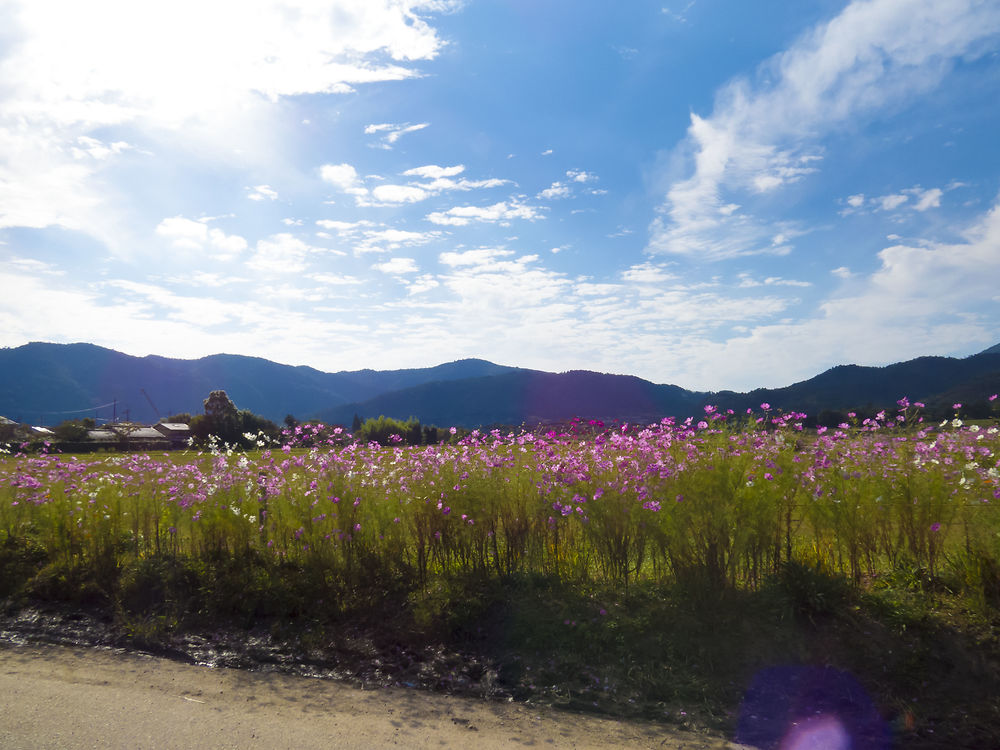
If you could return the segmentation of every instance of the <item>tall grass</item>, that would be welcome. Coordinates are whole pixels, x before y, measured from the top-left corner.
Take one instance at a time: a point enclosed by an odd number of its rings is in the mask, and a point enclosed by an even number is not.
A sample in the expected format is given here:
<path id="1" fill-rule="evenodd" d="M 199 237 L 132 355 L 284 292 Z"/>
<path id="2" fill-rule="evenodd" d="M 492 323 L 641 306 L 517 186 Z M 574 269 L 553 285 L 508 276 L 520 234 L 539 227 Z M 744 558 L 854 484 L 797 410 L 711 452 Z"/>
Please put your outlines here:
<path id="1" fill-rule="evenodd" d="M 345 590 L 392 580 L 416 590 L 445 578 L 505 579 L 515 575 L 544 576 L 567 581 L 609 583 L 625 589 L 633 582 L 685 583 L 716 588 L 755 589 L 790 561 L 805 562 L 864 585 L 907 565 L 953 583 L 982 604 L 995 601 L 1000 560 L 1000 501 L 997 427 L 966 426 L 957 418 L 931 429 L 919 424 L 908 403 L 899 413 L 820 433 L 803 430 L 801 414 L 722 415 L 710 407 L 701 421 L 667 419 L 651 426 L 608 430 L 577 423 L 557 432 L 508 434 L 476 432 L 452 444 L 414 448 L 333 440 L 303 449 L 290 434 L 285 444 L 242 454 L 216 447 L 207 452 L 157 455 L 133 454 L 94 459 L 59 455 L 8 454 L 0 462 L 0 547 L 36 549 L 45 566 L 90 570 L 105 584 L 138 561 L 159 556 L 207 561 L 248 559 L 295 567 Z"/>

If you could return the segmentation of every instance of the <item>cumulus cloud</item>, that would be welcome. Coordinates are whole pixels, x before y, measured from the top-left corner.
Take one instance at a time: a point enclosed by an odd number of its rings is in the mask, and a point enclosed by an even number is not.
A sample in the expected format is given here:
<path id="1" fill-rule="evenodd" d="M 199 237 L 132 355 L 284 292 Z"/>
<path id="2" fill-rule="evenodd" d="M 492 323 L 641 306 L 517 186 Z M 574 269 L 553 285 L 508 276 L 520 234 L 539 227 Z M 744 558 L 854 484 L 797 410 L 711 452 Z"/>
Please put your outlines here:
<path id="1" fill-rule="evenodd" d="M 412 168 L 401 173 L 405 176 L 412 176 L 430 179 L 437 179 L 456 176 L 465 170 L 465 165 L 456 165 L 448 167 L 443 167 L 436 165 L 427 165 L 419 167 Z"/>
<path id="2" fill-rule="evenodd" d="M 772 251 L 766 239 L 775 233 L 773 225 L 740 206 L 758 193 L 771 192 L 801 180 L 818 169 L 824 154 L 816 139 L 846 123 L 867 120 L 934 89 L 959 59 L 972 60 L 987 52 L 981 42 L 1000 31 L 1000 5 L 968 0 L 918 4 L 896 0 L 856 0 L 830 21 L 816 26 L 786 50 L 762 64 L 755 79 L 735 79 L 718 92 L 712 114 L 706 118 L 693 113 L 686 139 L 675 156 L 688 164 L 690 176 L 674 182 L 667 191 L 661 214 L 652 224 L 648 251 L 716 259 Z"/>
<path id="3" fill-rule="evenodd" d="M 320 173 L 321 179 L 333 185 L 343 192 L 354 190 L 360 187 L 360 180 L 356 169 L 352 165 L 345 163 L 340 164 L 325 164 L 320 167 Z"/>
<path id="4" fill-rule="evenodd" d="M 210 219 L 193 220 L 180 216 L 163 219 L 155 229 L 156 234 L 169 240 L 174 247 L 191 250 L 209 250 L 218 259 L 233 259 L 248 248 L 246 240 L 238 235 L 228 235 L 218 228 L 206 226 Z"/>
<path id="5" fill-rule="evenodd" d="M 408 295 L 415 295 L 424 293 L 440 286 L 440 282 L 429 274 L 424 274 L 411 281 L 407 286 Z"/>
<path id="6" fill-rule="evenodd" d="M 583 170 L 575 169 L 571 169 L 566 172 L 567 178 L 574 182 L 585 183 L 595 181 L 598 179 L 596 175 L 587 172 Z"/>
<path id="7" fill-rule="evenodd" d="M 385 262 L 374 264 L 372 268 L 387 274 L 396 275 L 403 275 L 413 273 L 417 273 L 419 269 L 414 259 L 405 257 L 395 257 Z"/>
<path id="8" fill-rule="evenodd" d="M 260 240 L 256 243 L 254 256 L 247 263 L 248 267 L 254 270 L 270 274 L 279 274 L 302 273 L 308 266 L 308 258 L 311 253 L 320 251 L 292 235 L 287 233 L 279 233 Z"/>
<path id="9" fill-rule="evenodd" d="M 409 203 L 418 202 L 430 196 L 426 190 L 418 187 L 405 185 L 381 185 L 374 188 L 371 192 L 374 199 L 380 202 L 387 203 Z"/>
<path id="10" fill-rule="evenodd" d="M 623 272 L 621 276 L 624 281 L 645 284 L 661 284 L 673 281 L 677 279 L 676 275 L 666 270 L 665 266 L 648 262 L 632 266 Z"/>
<path id="11" fill-rule="evenodd" d="M 538 198 L 549 200 L 556 199 L 566 198 L 570 196 L 572 192 L 569 187 L 560 182 L 556 181 L 550 187 L 545 189 L 538 193 Z"/>
<path id="12" fill-rule="evenodd" d="M 495 223 L 506 224 L 513 219 L 535 220 L 543 217 L 538 208 L 515 201 L 508 202 L 500 202 L 486 207 L 466 206 L 454 207 L 443 212 L 432 212 L 425 217 L 433 223 L 441 225 L 460 226 L 465 226 L 473 222 Z"/>

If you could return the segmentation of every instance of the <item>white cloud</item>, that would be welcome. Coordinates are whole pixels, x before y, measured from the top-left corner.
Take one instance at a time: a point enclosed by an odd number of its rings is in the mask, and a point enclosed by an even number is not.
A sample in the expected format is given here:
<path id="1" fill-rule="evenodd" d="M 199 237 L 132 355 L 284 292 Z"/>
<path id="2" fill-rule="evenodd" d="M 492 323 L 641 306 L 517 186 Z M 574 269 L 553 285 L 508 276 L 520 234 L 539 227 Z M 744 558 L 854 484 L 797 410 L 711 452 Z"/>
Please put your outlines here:
<path id="1" fill-rule="evenodd" d="M 155 229 L 156 234 L 168 239 L 174 247 L 191 250 L 210 250 L 215 257 L 225 260 L 234 258 L 247 249 L 247 241 L 239 235 L 228 235 L 218 228 L 209 228 L 206 223 L 212 219 L 191 220 L 180 215 L 163 219 Z"/>
<path id="2" fill-rule="evenodd" d="M 389 151 L 399 139 L 403 135 L 421 130 L 429 126 L 429 123 L 420 123 L 412 125 L 408 123 L 400 124 L 383 123 L 381 124 L 371 124 L 365 127 L 364 132 L 367 134 L 384 133 L 380 140 L 378 147 Z"/>
<path id="3" fill-rule="evenodd" d="M 432 275 L 426 274 L 416 278 L 406 286 L 410 295 L 422 294 L 440 286 L 440 284 Z"/>
<path id="4" fill-rule="evenodd" d="M 918 188 L 914 188 L 909 191 L 916 196 L 916 203 L 912 206 L 915 211 L 923 212 L 931 208 L 935 208 L 940 207 L 940 200 L 943 194 L 942 190 L 937 188 L 922 190 Z"/>
<path id="5" fill-rule="evenodd" d="M 386 203 L 409 203 L 418 202 L 429 197 L 430 193 L 418 187 L 402 185 L 381 185 L 374 188 L 371 192 L 373 197 L 378 201 Z"/>
<path id="6" fill-rule="evenodd" d="M 312 253 L 320 251 L 292 235 L 287 233 L 279 233 L 260 240 L 256 244 L 254 256 L 247 263 L 248 267 L 259 272 L 278 274 L 300 273 L 306 269 L 308 256 Z"/>
<path id="7" fill-rule="evenodd" d="M 426 195 L 436 195 L 442 192 L 453 190 L 465 191 L 491 188 L 509 184 L 510 180 L 494 178 L 479 180 L 471 180 L 465 179 L 457 180 L 451 179 L 465 171 L 465 165 L 456 165 L 448 167 L 443 167 L 436 165 L 426 165 L 403 171 L 403 176 L 424 178 L 430 182 L 409 182 L 411 189 L 424 191 Z"/>
<path id="8" fill-rule="evenodd" d="M 904 203 L 908 201 L 909 197 L 907 195 L 897 194 L 892 194 L 890 195 L 882 196 L 876 199 L 879 209 L 885 211 L 891 211 L 897 208 Z"/>
<path id="9" fill-rule="evenodd" d="M 849 207 L 841 211 L 841 215 L 846 215 L 863 211 L 865 205 L 870 206 L 872 211 L 894 211 L 902 207 L 913 211 L 924 212 L 931 208 L 939 208 L 944 191 L 939 188 L 924 189 L 919 186 L 909 187 L 895 193 L 865 199 L 863 194 L 851 195 L 845 200 Z M 911 197 L 915 198 L 913 202 L 909 201 Z"/>
<path id="10" fill-rule="evenodd" d="M 621 276 L 624 281 L 643 284 L 661 284 L 678 279 L 675 275 L 667 271 L 665 266 L 646 262 L 632 267 L 621 273 Z"/>
<path id="11" fill-rule="evenodd" d="M 433 212 L 426 217 L 430 222 L 441 225 L 464 226 L 476 221 L 480 222 L 504 224 L 512 219 L 519 219 L 532 220 L 544 218 L 539 212 L 538 208 L 513 201 L 511 203 L 501 202 L 486 207 L 466 206 L 454 207 L 443 212 Z"/>
<path id="12" fill-rule="evenodd" d="M 823 155 L 815 139 L 844 125 L 875 117 L 935 88 L 958 59 L 972 60 L 988 52 L 982 41 L 1000 30 L 1000 5 L 968 0 L 916 4 L 899 0 L 854 0 L 833 20 L 815 27 L 786 50 L 760 66 L 756 80 L 736 79 L 718 92 L 712 115 L 704 118 L 692 113 L 687 139 L 675 156 L 689 162 L 691 175 L 670 185 L 660 217 L 652 223 L 648 251 L 718 259 L 771 251 L 768 241 L 775 229 L 747 211 L 726 211 L 734 197 L 779 189 L 816 171 Z"/>
<path id="13" fill-rule="evenodd" d="M 443 167 L 435 165 L 426 165 L 419 167 L 412 168 L 401 173 L 405 176 L 414 176 L 429 179 L 437 179 L 455 176 L 465 171 L 465 165 L 456 165 L 449 167 Z"/>
<path id="14" fill-rule="evenodd" d="M 259 185 L 252 188 L 246 188 L 250 191 L 247 197 L 251 200 L 257 201 L 270 200 L 272 201 L 278 199 L 278 193 L 269 186 L 265 184 L 266 185 Z"/>
<path id="15" fill-rule="evenodd" d="M 439 255 L 439 262 L 445 265 L 453 267 L 477 267 L 483 269 L 498 269 L 503 267 L 500 260 L 514 255 L 514 251 L 498 248 L 479 248 L 471 250 L 458 252 L 444 252 Z"/>
<path id="16" fill-rule="evenodd" d="M 326 164 L 321 166 L 320 171 L 320 175 L 323 180 L 333 185 L 343 192 L 346 192 L 357 189 L 360 185 L 358 174 L 355 168 L 349 164 L 344 163 L 340 164 Z"/>
<path id="17" fill-rule="evenodd" d="M 466 179 L 456 180 L 446 177 L 439 177 L 427 183 L 414 183 L 419 187 L 435 194 L 445 191 L 453 190 L 466 191 L 477 189 L 486 189 L 500 186 L 511 183 L 510 180 L 495 178 L 489 178 L 481 180 L 470 180 Z"/>
<path id="18" fill-rule="evenodd" d="M 398 275 L 413 273 L 417 273 L 419 269 L 414 259 L 405 257 L 395 257 L 385 262 L 374 264 L 372 268 L 387 274 Z"/>
<path id="19" fill-rule="evenodd" d="M 107 165 L 132 150 L 136 159 L 162 157 L 173 149 L 221 160 L 268 162 L 278 137 L 277 118 L 271 103 L 280 97 L 349 91 L 356 85 L 418 76 L 413 62 L 435 58 L 444 43 L 427 21 L 428 14 L 447 10 L 456 3 L 439 0 L 261 0 L 251 11 L 232 2 L 204 3 L 191 0 L 128 3 L 116 0 L 70 3 L 59 0 L 8 0 L 0 5 L 0 26 L 4 31 L 4 52 L 0 66 L 0 227 L 62 227 L 86 232 L 111 246 L 126 245 L 115 226 L 126 217 L 99 182 Z M 104 132 L 127 128 L 139 150 L 122 140 L 103 139 Z"/>
<path id="20" fill-rule="evenodd" d="M 336 220 L 317 220 L 316 224 L 324 229 L 328 229 L 342 233 L 352 233 L 359 229 L 375 226 L 373 222 L 366 220 L 361 220 L 353 222 Z"/>
<path id="21" fill-rule="evenodd" d="M 847 279 L 851 278 L 853 274 L 849 268 L 845 266 L 842 266 L 831 270 L 831 274 L 839 278 L 843 279 Z"/>
<path id="22" fill-rule="evenodd" d="M 678 355 L 685 382 L 700 383 L 702 388 L 746 388 L 784 385 L 816 374 L 825 368 L 849 361 L 860 364 L 881 365 L 929 354 L 955 354 L 963 348 L 996 344 L 997 316 L 995 279 L 1000 278 L 1000 200 L 965 232 L 962 242 L 932 243 L 918 247 L 896 244 L 879 252 L 880 267 L 866 279 L 842 266 L 831 273 L 849 282 L 841 295 L 820 302 L 813 318 L 760 325 L 746 335 L 719 341 L 688 342 Z M 727 362 L 725 372 L 719 371 L 718 362 Z M 759 355 L 762 351 L 769 353 L 763 361 Z"/>
<path id="23" fill-rule="evenodd" d="M 571 189 L 562 183 L 557 181 L 552 183 L 550 187 L 541 191 L 537 197 L 539 198 L 548 200 L 565 198 L 571 196 Z"/>
<path id="24" fill-rule="evenodd" d="M 317 273 L 307 274 L 306 277 L 321 284 L 333 286 L 358 285 L 364 283 L 362 280 L 352 276 L 321 272 Z"/>
<path id="25" fill-rule="evenodd" d="M 566 175 L 572 182 L 585 183 L 598 180 L 597 176 L 583 170 L 575 169 L 571 169 L 566 172 Z"/>
<path id="26" fill-rule="evenodd" d="M 71 147 L 70 152 L 74 158 L 79 159 L 87 157 L 103 161 L 114 155 L 119 154 L 134 147 L 123 141 L 119 141 L 107 144 L 95 138 L 87 136 L 79 136 L 76 141 L 78 145 Z"/>
<path id="27" fill-rule="evenodd" d="M 812 282 L 784 279 L 780 277 L 767 277 L 762 280 L 755 279 L 750 273 L 745 272 L 738 274 L 740 281 L 738 285 L 739 288 L 752 288 L 766 286 L 779 286 L 807 288 L 812 286 Z"/>

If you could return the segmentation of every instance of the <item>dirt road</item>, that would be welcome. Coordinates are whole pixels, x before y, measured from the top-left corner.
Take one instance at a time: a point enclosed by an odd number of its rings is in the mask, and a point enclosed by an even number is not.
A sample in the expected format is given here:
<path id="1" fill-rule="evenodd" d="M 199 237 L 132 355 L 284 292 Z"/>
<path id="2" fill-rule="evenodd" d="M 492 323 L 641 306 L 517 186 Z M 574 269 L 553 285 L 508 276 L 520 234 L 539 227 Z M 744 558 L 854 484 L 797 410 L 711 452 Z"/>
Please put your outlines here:
<path id="1" fill-rule="evenodd" d="M 530 747 L 573 748 L 653 748 L 715 750 L 739 747 L 725 741 L 650 724 L 619 722 L 513 704 L 502 704 L 401 689 L 364 690 L 325 680 L 201 667 L 149 656 L 53 646 L 0 646 L 0 747 L 10 750 L 117 748 L 143 749 L 241 748 L 324 748 L 473 748 L 477 749 Z"/>

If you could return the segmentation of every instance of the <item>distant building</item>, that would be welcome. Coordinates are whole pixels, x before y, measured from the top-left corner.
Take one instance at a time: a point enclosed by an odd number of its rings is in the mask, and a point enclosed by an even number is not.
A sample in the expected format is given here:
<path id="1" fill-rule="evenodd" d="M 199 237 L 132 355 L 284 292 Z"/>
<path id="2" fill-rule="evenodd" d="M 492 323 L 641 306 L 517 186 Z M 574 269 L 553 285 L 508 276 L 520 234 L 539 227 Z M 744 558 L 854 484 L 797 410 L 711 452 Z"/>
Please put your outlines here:
<path id="1" fill-rule="evenodd" d="M 121 437 L 124 446 L 130 450 L 163 450 L 171 448 L 171 441 L 157 430 L 152 427 L 143 426 L 135 429 L 131 429 L 126 432 L 122 430 Z"/>
<path id="2" fill-rule="evenodd" d="M 169 440 L 171 447 L 186 447 L 188 441 L 192 434 L 189 425 L 184 423 L 158 423 L 151 428 L 155 430 L 161 435 Z"/>
<path id="3" fill-rule="evenodd" d="M 88 443 L 92 443 L 94 448 L 114 449 L 118 445 L 119 437 L 116 433 L 108 429 L 95 429 L 93 430 L 88 430 L 86 439 Z"/>

